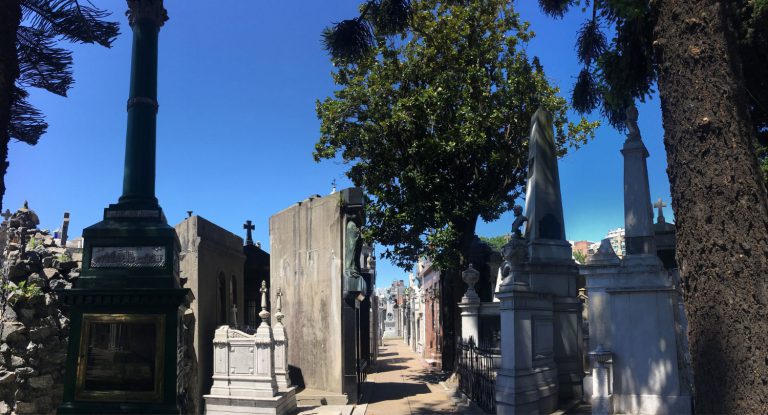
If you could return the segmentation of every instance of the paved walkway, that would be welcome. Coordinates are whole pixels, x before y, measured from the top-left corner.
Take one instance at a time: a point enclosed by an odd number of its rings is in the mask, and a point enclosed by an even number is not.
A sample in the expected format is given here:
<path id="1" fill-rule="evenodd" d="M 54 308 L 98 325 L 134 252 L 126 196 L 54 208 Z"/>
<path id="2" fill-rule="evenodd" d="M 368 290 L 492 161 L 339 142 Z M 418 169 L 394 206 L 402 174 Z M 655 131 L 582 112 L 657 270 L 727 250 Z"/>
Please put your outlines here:
<path id="1" fill-rule="evenodd" d="M 483 414 L 478 410 L 458 403 L 454 392 L 440 383 L 445 380 L 445 374 L 432 370 L 400 339 L 392 339 L 384 341 L 384 347 L 380 350 L 376 372 L 369 375 L 363 390 L 363 400 L 367 405 L 364 415 L 388 415 L 445 414 L 455 413 L 470 414 Z"/>

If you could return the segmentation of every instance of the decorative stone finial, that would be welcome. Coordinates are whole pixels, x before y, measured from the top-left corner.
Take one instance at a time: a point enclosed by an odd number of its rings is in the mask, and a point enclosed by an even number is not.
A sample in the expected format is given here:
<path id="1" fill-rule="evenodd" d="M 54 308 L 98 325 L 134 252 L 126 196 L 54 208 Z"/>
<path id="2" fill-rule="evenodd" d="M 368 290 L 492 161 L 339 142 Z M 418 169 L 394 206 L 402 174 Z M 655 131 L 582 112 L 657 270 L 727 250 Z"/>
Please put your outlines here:
<path id="1" fill-rule="evenodd" d="M 474 268 L 471 262 L 467 270 L 463 271 L 462 276 L 465 283 L 469 286 L 462 300 L 464 302 L 474 302 L 479 301 L 479 297 L 475 289 L 475 285 L 479 279 L 480 275 L 479 271 Z"/>
<path id="2" fill-rule="evenodd" d="M 278 288 L 276 293 L 277 301 L 276 299 L 277 303 L 276 309 L 277 311 L 275 315 L 278 324 L 282 324 L 282 321 L 284 317 L 284 315 L 282 312 L 282 299 L 283 293 L 281 288 Z"/>
<path id="3" fill-rule="evenodd" d="M 269 319 L 270 315 L 266 308 L 266 296 L 267 290 L 266 285 L 266 281 L 262 281 L 260 292 L 262 293 L 261 302 L 261 306 L 262 310 L 259 314 L 259 316 L 262 320 L 263 324 L 267 324 Z"/>
<path id="4" fill-rule="evenodd" d="M 18 209 L 23 212 L 29 211 L 28 201 L 26 199 L 23 204 L 22 208 Z"/>
<path id="5" fill-rule="evenodd" d="M 135 26 L 139 20 L 148 19 L 153 19 L 159 29 L 168 19 L 167 11 L 163 6 L 163 0 L 127 0 L 129 9 L 126 13 L 131 27 Z"/>

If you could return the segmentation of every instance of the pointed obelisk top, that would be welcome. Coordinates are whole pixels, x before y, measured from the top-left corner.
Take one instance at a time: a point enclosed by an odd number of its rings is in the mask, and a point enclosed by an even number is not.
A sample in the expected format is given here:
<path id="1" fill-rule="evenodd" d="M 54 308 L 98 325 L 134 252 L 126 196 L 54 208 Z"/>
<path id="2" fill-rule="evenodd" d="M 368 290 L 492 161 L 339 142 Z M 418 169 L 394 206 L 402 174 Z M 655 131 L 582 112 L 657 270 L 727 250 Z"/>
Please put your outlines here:
<path id="1" fill-rule="evenodd" d="M 527 220 L 525 235 L 530 243 L 530 258 L 544 258 L 570 260 L 571 256 L 570 246 L 565 239 L 562 202 L 556 149 L 554 135 L 552 114 L 540 107 L 532 117 L 529 144 L 528 173 L 526 196 L 525 216 Z"/>

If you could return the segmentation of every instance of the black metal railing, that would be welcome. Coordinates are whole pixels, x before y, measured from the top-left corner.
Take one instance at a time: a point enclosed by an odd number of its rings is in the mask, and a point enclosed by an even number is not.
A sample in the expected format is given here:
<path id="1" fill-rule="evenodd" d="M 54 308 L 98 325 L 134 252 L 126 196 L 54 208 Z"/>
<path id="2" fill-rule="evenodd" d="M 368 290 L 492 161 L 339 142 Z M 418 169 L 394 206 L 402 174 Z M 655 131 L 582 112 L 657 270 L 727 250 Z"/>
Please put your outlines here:
<path id="1" fill-rule="evenodd" d="M 471 338 L 467 341 L 460 341 L 458 345 L 458 365 L 459 389 L 470 399 L 487 413 L 496 413 L 495 394 L 496 373 L 501 361 L 501 356 L 499 348 L 483 347 L 485 344 L 475 345 L 475 339 Z"/>

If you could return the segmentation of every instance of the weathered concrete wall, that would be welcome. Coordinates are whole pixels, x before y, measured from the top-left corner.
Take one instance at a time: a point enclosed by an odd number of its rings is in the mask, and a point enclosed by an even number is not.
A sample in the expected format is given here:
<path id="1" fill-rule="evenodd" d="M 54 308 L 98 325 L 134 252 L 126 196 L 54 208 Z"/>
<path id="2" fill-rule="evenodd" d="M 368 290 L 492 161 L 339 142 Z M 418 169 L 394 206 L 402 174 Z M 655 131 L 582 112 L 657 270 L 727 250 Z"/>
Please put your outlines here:
<path id="1" fill-rule="evenodd" d="M 289 363 L 292 381 L 307 388 L 342 394 L 342 265 L 343 230 L 340 193 L 320 198 L 311 198 L 283 210 L 270 218 L 270 271 L 272 304 L 275 304 L 275 293 L 279 287 L 283 292 L 283 310 L 289 343 Z"/>
<path id="2" fill-rule="evenodd" d="M 190 288 L 195 298 L 191 308 L 196 316 L 195 331 L 195 348 L 197 352 L 199 372 L 199 390 L 201 394 L 208 394 L 212 383 L 213 363 L 213 339 L 216 328 L 221 324 L 235 325 L 232 319 L 232 305 L 237 304 L 237 325 L 242 325 L 245 310 L 243 293 L 244 289 L 243 273 L 245 257 L 243 253 L 243 239 L 199 216 L 191 216 L 175 226 L 181 247 L 180 264 L 181 277 L 189 279 L 184 287 Z M 222 298 L 227 312 L 221 316 Z"/>

